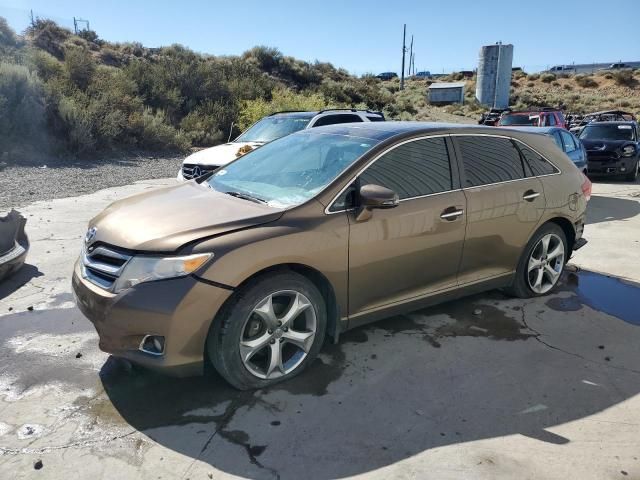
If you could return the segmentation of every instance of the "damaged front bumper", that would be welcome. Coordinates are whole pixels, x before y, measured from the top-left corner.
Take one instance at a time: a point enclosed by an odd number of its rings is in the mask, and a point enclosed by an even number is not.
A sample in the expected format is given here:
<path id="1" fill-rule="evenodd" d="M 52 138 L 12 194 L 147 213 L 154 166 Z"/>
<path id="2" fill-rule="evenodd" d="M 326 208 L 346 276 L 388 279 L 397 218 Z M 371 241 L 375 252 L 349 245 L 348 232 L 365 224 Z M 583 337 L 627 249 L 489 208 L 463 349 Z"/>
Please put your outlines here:
<path id="1" fill-rule="evenodd" d="M 15 210 L 11 210 L 9 214 L 0 218 L 0 282 L 21 268 L 25 261 L 29 248 L 29 243 L 28 238 L 25 232 L 26 219 L 20 213 Z"/>

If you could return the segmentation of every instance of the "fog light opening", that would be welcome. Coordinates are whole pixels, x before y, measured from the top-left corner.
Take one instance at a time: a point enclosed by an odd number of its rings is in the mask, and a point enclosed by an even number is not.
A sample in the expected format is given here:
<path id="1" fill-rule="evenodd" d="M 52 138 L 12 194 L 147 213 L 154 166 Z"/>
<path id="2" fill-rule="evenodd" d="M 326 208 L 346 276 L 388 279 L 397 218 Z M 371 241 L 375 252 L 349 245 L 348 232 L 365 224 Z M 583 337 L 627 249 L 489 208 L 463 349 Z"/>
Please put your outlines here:
<path id="1" fill-rule="evenodd" d="M 146 335 L 140 344 L 139 350 L 145 353 L 153 355 L 159 356 L 164 354 L 165 343 L 165 339 L 163 336 L 151 335 Z"/>

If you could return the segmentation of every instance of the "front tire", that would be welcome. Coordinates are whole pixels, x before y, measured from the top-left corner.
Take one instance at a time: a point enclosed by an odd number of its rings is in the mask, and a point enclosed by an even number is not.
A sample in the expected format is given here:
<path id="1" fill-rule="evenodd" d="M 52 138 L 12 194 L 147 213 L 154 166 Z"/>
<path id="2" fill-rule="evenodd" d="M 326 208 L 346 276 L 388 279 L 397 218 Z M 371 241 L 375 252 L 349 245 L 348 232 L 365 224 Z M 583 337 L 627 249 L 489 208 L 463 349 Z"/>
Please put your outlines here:
<path id="1" fill-rule="evenodd" d="M 625 176 L 625 180 L 628 181 L 632 182 L 636 181 L 639 175 L 640 163 L 640 158 L 636 163 L 634 170 L 632 172 Z"/>
<path id="2" fill-rule="evenodd" d="M 322 346 L 326 330 L 327 318 L 325 301 L 317 287 L 305 277 L 295 272 L 280 272 L 265 275 L 253 280 L 236 292 L 215 318 L 207 340 L 207 352 L 214 367 L 232 386 L 242 390 L 263 388 L 296 376 L 316 358 Z"/>
<path id="3" fill-rule="evenodd" d="M 530 298 L 544 295 L 552 291 L 557 285 L 569 255 L 568 245 L 565 233 L 559 226 L 553 223 L 546 223 L 532 237 L 528 243 L 519 261 L 514 281 L 511 287 L 507 289 L 507 293 L 520 298 Z"/>

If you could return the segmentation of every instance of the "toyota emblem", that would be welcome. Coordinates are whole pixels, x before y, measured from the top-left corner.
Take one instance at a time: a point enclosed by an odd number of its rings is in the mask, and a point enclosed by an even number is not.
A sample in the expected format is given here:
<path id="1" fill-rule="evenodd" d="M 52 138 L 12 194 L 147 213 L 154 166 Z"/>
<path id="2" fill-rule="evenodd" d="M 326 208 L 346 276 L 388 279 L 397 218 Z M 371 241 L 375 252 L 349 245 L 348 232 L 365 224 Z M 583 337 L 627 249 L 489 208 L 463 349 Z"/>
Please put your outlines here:
<path id="1" fill-rule="evenodd" d="M 91 227 L 87 232 L 85 236 L 85 244 L 89 244 L 90 243 L 95 239 L 97 231 L 97 227 Z"/>

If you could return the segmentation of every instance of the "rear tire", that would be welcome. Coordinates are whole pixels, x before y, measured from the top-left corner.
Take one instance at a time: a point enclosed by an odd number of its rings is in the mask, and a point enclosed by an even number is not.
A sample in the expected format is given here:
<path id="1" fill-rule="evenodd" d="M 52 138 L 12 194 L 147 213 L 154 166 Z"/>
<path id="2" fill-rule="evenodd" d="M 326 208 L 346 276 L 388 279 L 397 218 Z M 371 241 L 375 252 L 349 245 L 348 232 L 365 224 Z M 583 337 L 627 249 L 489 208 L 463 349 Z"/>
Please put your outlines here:
<path id="1" fill-rule="evenodd" d="M 291 378 L 302 372 L 317 356 L 322 346 L 326 331 L 327 319 L 326 307 L 323 297 L 317 287 L 305 277 L 295 272 L 279 272 L 262 276 L 252 280 L 235 293 L 215 318 L 207 340 L 207 353 L 215 369 L 235 388 L 245 390 L 263 388 Z"/>
<path id="2" fill-rule="evenodd" d="M 519 261 L 513 284 L 506 290 L 510 295 L 521 298 L 530 298 L 545 295 L 551 292 L 556 287 L 569 255 L 568 245 L 565 233 L 559 226 L 553 223 L 546 223 L 535 232 L 528 243 Z"/>

